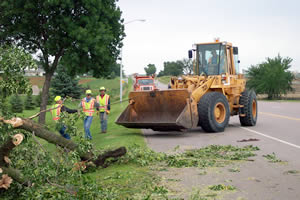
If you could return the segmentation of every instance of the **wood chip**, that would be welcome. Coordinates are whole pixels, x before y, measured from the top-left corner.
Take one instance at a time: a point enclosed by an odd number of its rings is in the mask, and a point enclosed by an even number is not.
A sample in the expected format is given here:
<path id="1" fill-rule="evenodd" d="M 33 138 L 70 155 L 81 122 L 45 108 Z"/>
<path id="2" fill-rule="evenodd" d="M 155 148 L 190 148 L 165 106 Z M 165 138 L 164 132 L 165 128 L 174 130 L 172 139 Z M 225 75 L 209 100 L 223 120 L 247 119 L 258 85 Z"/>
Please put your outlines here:
<path id="1" fill-rule="evenodd" d="M 2 179 L 0 181 L 0 188 L 3 188 L 7 190 L 10 186 L 11 182 L 12 184 L 13 179 L 6 174 L 4 174 L 3 176 L 2 174 Z"/>
<path id="2" fill-rule="evenodd" d="M 86 162 L 88 161 L 80 161 L 82 162 L 75 163 L 73 169 L 71 170 L 76 171 L 84 171 L 86 168 Z"/>
<path id="3" fill-rule="evenodd" d="M 4 123 L 10 124 L 14 127 L 12 128 L 16 128 L 23 125 L 23 120 L 22 119 L 17 117 L 18 118 L 13 118 L 9 120 L 4 120 L 3 119 Z"/>
<path id="4" fill-rule="evenodd" d="M 7 164 L 11 164 L 12 163 L 10 159 L 6 156 L 4 156 L 4 160 Z"/>
<path id="5" fill-rule="evenodd" d="M 24 137 L 24 135 L 22 134 L 17 134 L 13 136 L 13 143 L 16 147 L 17 146 L 23 141 Z"/>

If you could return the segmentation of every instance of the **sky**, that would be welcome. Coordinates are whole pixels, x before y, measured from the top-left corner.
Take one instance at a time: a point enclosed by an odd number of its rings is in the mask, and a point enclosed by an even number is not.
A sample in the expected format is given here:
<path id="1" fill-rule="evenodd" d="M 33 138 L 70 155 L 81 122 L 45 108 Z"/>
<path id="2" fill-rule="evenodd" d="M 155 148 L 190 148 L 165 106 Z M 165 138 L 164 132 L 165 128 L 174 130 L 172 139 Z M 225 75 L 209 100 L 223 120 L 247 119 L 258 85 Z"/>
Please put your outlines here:
<path id="1" fill-rule="evenodd" d="M 276 57 L 279 52 L 282 57 L 289 57 L 293 59 L 291 70 L 300 72 L 300 1 L 296 0 L 205 0 L 119 0 L 118 5 L 122 12 L 122 16 L 124 20 L 126 37 L 123 41 L 122 56 L 122 63 L 126 74 L 139 73 L 145 73 L 143 68 L 150 64 L 155 64 L 158 72 L 163 69 L 163 62 L 180 60 L 184 58 L 188 58 L 188 50 L 191 49 L 193 44 L 198 43 L 213 42 L 217 36 L 220 40 L 230 42 L 239 48 L 240 69 L 244 69 L 262 62 L 268 57 Z M 141 19 L 146 21 L 144 22 L 138 21 Z"/>

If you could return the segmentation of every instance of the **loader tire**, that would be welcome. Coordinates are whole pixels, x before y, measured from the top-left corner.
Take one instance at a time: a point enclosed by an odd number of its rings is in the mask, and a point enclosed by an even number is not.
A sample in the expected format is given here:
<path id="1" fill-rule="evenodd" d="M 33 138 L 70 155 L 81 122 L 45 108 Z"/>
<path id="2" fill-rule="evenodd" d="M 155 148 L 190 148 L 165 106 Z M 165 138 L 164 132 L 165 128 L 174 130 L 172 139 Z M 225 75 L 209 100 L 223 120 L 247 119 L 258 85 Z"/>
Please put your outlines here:
<path id="1" fill-rule="evenodd" d="M 242 92 L 239 102 L 239 104 L 243 106 L 243 107 L 240 108 L 240 114 L 239 118 L 240 120 L 240 124 L 243 126 L 255 126 L 257 121 L 257 101 L 255 92 L 253 90 L 247 91 L 249 90 L 244 90 L 246 91 Z"/>
<path id="2" fill-rule="evenodd" d="M 199 121 L 198 125 L 200 125 L 204 131 L 209 132 L 223 132 L 226 126 L 227 126 L 229 122 L 230 114 L 229 105 L 227 99 L 222 93 L 218 92 L 211 92 L 206 94 L 200 99 L 200 100 L 198 104 L 198 109 Z"/>

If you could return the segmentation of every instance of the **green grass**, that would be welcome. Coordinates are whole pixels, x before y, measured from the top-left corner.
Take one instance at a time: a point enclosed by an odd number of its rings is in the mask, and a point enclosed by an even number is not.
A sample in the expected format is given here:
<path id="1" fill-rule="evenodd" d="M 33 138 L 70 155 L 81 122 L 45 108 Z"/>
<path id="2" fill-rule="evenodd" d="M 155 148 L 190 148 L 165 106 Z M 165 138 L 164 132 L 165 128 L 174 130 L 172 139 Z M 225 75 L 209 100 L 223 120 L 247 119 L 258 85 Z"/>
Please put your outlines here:
<path id="1" fill-rule="evenodd" d="M 102 186 L 106 188 L 118 188 L 120 195 L 120 199 L 130 198 L 137 195 L 143 194 L 149 186 L 156 182 L 156 176 L 154 176 L 147 166 L 143 167 L 133 163 L 121 164 L 114 163 L 107 168 L 100 168 L 93 172 L 85 174 L 85 176 L 89 176 L 91 179 L 95 180 Z M 111 149 L 123 146 L 128 147 L 137 144 L 143 148 L 147 147 L 145 141 L 139 129 L 128 129 L 114 123 L 120 114 L 126 107 L 128 103 L 124 102 L 121 104 L 113 104 L 111 107 L 111 112 L 108 118 L 108 131 L 105 135 L 100 133 L 100 121 L 99 116 L 95 115 L 90 129 L 93 138 L 92 142 L 95 149 Z M 108 89 L 107 93 L 111 95 L 111 92 L 115 93 L 114 100 L 118 101 L 119 95 L 115 94 L 119 91 L 119 83 L 118 79 L 109 80 L 95 79 L 85 84 L 93 90 L 93 94 L 96 95 L 100 86 L 104 86 Z M 50 112 L 46 112 L 46 124 L 50 129 L 58 134 L 55 130 L 55 123 L 52 119 Z M 25 110 L 18 116 L 27 117 L 31 116 L 40 111 L 38 107 L 33 110 Z M 48 151 L 53 152 L 55 151 L 56 146 L 49 143 L 41 139 L 39 139 L 41 143 Z M 127 98 L 129 92 L 128 88 L 132 85 L 132 80 L 129 78 L 129 83 L 124 88 L 123 98 Z M 68 108 L 76 109 L 79 102 L 72 102 L 66 101 L 65 104 Z M 81 133 L 84 134 L 83 121 L 79 120 L 76 125 Z"/>
<path id="2" fill-rule="evenodd" d="M 119 78 L 111 79 L 99 79 L 91 78 L 91 81 L 86 83 L 83 83 L 82 85 L 83 87 L 91 89 L 94 96 L 98 95 L 99 93 L 99 88 L 103 86 L 106 88 L 107 92 L 111 97 L 111 101 L 117 101 L 120 97 L 120 80 Z M 130 78 L 129 83 L 127 84 L 126 82 L 123 86 L 123 96 L 125 93 L 125 97 L 128 92 L 128 84 L 133 85 L 132 84 L 132 80 Z"/>
<path id="3" fill-rule="evenodd" d="M 99 88 L 103 86 L 106 88 L 107 88 L 107 93 L 109 93 L 111 97 L 112 100 L 117 100 L 120 96 L 120 80 L 118 77 L 114 79 L 102 79 L 104 78 L 98 79 L 90 77 L 82 77 L 80 78 L 79 79 L 79 84 L 85 88 L 88 88 L 92 90 L 94 96 L 95 95 L 96 96 L 99 92 Z M 42 88 L 44 83 L 44 77 L 28 77 L 32 85 L 36 85 L 40 88 Z M 124 85 L 125 89 L 126 88 L 128 84 L 126 82 Z M 123 91 L 125 94 L 127 90 L 123 90 Z"/>
<path id="4" fill-rule="evenodd" d="M 165 84 L 168 84 L 170 81 L 171 76 L 161 76 L 163 77 L 158 77 L 158 79 L 161 83 Z"/>

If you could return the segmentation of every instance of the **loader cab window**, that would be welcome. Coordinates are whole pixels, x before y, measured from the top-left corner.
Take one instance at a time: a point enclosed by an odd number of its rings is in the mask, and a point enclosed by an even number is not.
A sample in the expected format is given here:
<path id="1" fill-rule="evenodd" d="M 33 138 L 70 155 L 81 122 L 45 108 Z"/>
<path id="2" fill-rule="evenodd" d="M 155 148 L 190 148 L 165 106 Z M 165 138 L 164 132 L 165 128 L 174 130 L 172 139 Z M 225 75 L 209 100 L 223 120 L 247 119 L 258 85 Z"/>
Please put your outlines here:
<path id="1" fill-rule="evenodd" d="M 217 75 L 223 73 L 225 73 L 227 70 L 226 51 L 225 47 L 221 44 L 209 44 L 205 45 L 198 45 L 197 48 L 197 57 L 199 70 L 199 74 L 213 75 Z"/>

